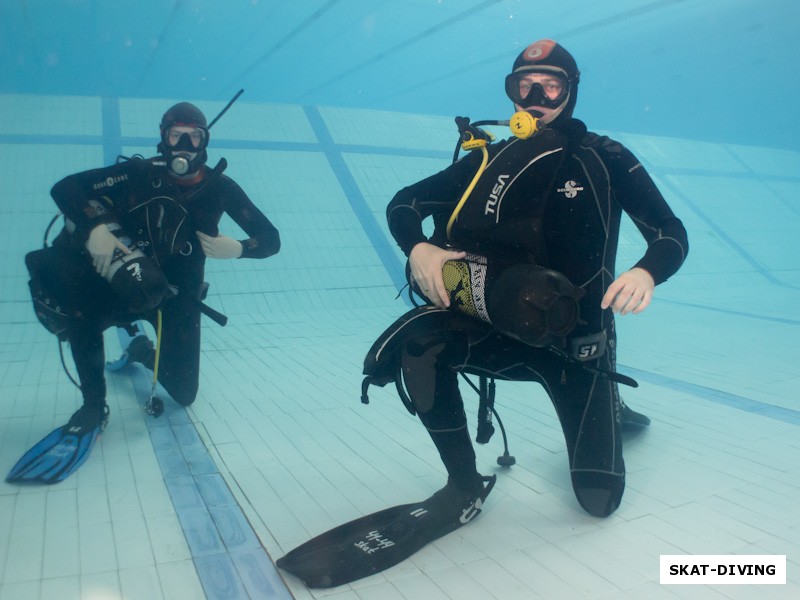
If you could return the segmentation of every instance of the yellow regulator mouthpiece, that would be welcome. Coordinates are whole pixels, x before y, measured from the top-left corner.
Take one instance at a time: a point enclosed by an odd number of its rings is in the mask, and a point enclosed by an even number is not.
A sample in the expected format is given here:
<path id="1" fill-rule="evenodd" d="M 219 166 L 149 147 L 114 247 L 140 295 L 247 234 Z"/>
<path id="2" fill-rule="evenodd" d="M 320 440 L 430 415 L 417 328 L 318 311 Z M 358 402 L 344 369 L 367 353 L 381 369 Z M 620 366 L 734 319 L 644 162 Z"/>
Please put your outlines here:
<path id="1" fill-rule="evenodd" d="M 532 116 L 528 111 L 517 111 L 511 118 L 509 122 L 510 129 L 515 137 L 522 139 L 527 139 L 531 137 L 539 131 L 539 119 Z"/>

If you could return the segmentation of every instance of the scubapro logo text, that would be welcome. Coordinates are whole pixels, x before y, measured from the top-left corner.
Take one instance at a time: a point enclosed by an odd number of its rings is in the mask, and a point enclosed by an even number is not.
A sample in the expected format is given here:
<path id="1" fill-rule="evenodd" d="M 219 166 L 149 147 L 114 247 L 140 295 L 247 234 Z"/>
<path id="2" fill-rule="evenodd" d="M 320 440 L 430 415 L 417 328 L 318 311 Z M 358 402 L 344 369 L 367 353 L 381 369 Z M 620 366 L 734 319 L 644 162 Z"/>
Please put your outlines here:
<path id="1" fill-rule="evenodd" d="M 574 180 L 569 180 L 564 183 L 563 187 L 558 189 L 557 191 L 564 194 L 568 198 L 575 198 L 579 192 L 583 191 L 585 189 L 583 187 L 578 185 Z"/>

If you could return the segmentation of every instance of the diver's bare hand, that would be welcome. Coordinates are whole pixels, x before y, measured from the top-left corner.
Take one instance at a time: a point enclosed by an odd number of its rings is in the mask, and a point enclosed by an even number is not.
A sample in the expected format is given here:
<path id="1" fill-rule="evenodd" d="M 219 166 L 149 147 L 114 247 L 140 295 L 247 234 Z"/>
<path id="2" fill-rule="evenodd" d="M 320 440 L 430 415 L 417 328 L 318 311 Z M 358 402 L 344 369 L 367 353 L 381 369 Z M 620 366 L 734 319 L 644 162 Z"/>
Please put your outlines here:
<path id="1" fill-rule="evenodd" d="M 450 303 L 449 295 L 445 286 L 442 274 L 443 265 L 448 261 L 462 259 L 466 256 L 466 252 L 446 250 L 426 242 L 420 242 L 413 247 L 409 255 L 409 261 L 411 274 L 422 292 L 427 297 L 437 306 L 441 308 L 449 307 Z"/>
<path id="2" fill-rule="evenodd" d="M 629 313 L 638 314 L 647 308 L 652 298 L 655 285 L 653 278 L 649 272 L 639 267 L 634 268 L 621 274 L 609 287 L 601 302 L 601 309 L 612 308 L 613 312 L 625 315 Z"/>
<path id="3" fill-rule="evenodd" d="M 202 250 L 207 257 L 219 259 L 235 259 L 241 257 L 243 250 L 243 245 L 239 241 L 224 235 L 210 236 L 200 231 L 195 231 L 200 241 Z"/>

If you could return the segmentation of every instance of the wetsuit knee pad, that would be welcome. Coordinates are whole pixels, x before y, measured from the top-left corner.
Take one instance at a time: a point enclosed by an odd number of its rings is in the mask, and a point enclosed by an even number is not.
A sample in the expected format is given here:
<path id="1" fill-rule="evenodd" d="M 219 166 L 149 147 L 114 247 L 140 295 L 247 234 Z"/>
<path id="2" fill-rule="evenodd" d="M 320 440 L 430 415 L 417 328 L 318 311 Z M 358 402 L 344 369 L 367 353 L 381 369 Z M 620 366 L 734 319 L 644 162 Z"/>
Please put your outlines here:
<path id="1" fill-rule="evenodd" d="M 625 474 L 594 472 L 573 471 L 571 475 L 574 493 L 581 507 L 593 516 L 603 518 L 610 516 L 619 507 L 625 488 Z"/>
<path id="2" fill-rule="evenodd" d="M 159 306 L 166 298 L 170 297 L 169 284 L 164 274 L 154 260 L 144 256 L 139 256 L 127 261 L 117 269 L 110 281 L 111 288 L 123 301 L 127 309 L 133 313 L 142 313 L 150 311 Z"/>
<path id="3" fill-rule="evenodd" d="M 530 346 L 543 347 L 553 344 L 563 345 L 565 337 L 575 328 L 580 316 L 579 300 L 584 294 L 583 290 L 573 285 L 565 275 L 553 270 L 530 264 L 518 264 L 505 269 L 492 284 L 488 294 L 487 307 L 490 320 L 497 330 Z"/>
<path id="4" fill-rule="evenodd" d="M 192 404 L 195 400 L 197 395 L 197 390 L 196 388 L 192 391 L 185 392 L 173 391 L 169 392 L 172 398 L 179 404 L 183 406 L 188 406 Z"/>

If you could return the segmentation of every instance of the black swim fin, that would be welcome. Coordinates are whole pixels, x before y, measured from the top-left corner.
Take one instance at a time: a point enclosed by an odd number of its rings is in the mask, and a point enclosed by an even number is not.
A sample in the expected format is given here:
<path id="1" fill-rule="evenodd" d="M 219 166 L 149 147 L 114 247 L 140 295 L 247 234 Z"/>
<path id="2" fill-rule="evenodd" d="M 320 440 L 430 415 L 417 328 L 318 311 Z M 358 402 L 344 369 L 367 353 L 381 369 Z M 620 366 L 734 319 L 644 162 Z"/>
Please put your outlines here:
<path id="1" fill-rule="evenodd" d="M 31 483 L 52 484 L 62 481 L 74 472 L 86 461 L 97 438 L 104 428 L 108 419 L 108 407 L 101 408 L 84 406 L 72 416 L 67 424 L 54 430 L 25 453 L 7 475 L 6 481 L 10 483 Z"/>
<path id="2" fill-rule="evenodd" d="M 649 426 L 651 422 L 650 418 L 643 414 L 633 410 L 620 398 L 621 407 L 620 416 L 622 429 L 626 431 L 630 430 L 634 430 Z"/>
<path id="3" fill-rule="evenodd" d="M 466 493 L 452 485 L 448 485 L 423 502 L 401 505 L 368 515 L 339 526 L 297 547 L 276 562 L 277 566 L 295 575 L 310 588 L 327 588 L 345 584 L 384 570 L 401 562 L 429 543 L 466 524 L 481 512 L 482 505 L 497 480 L 495 475 L 482 478 L 485 486 L 480 495 Z"/>

